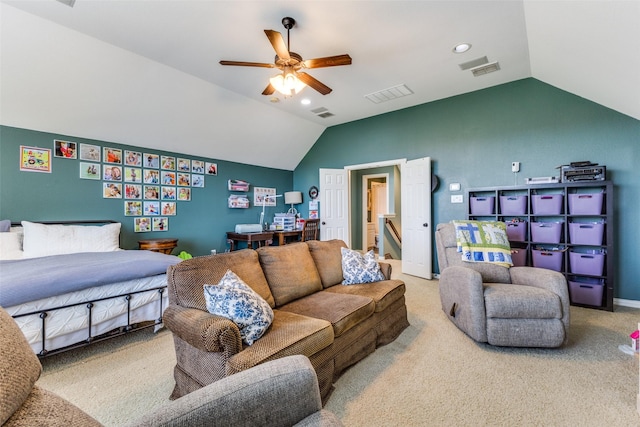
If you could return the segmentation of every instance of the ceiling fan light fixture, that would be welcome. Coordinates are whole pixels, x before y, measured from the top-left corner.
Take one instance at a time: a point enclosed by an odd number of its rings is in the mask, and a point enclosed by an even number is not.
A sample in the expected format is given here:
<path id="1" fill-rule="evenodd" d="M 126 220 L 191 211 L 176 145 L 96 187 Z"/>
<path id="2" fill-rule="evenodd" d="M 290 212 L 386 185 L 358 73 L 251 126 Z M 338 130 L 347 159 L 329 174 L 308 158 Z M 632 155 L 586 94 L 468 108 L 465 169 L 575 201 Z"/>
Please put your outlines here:
<path id="1" fill-rule="evenodd" d="M 290 67 L 285 67 L 282 73 L 270 78 L 270 83 L 277 91 L 286 96 L 291 96 L 296 94 L 303 90 L 307 85 L 300 80 L 296 75 L 294 70 Z"/>

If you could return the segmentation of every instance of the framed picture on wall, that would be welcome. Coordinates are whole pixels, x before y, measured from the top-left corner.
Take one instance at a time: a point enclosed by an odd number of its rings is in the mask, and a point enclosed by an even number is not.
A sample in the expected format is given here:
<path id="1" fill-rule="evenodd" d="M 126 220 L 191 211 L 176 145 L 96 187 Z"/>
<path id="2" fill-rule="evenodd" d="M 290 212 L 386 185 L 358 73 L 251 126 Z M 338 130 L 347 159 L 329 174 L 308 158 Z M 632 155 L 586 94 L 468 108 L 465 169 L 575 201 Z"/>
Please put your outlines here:
<path id="1" fill-rule="evenodd" d="M 45 149 L 27 146 L 20 146 L 20 171 L 51 173 L 51 149 Z"/>
<path id="2" fill-rule="evenodd" d="M 177 195 L 176 188 L 177 187 L 169 187 L 163 186 L 161 190 L 161 200 L 176 200 Z"/>
<path id="3" fill-rule="evenodd" d="M 203 188 L 205 185 L 204 175 L 197 174 L 193 174 L 191 175 L 192 181 L 192 187 L 196 187 Z"/>
<path id="4" fill-rule="evenodd" d="M 214 163 L 206 162 L 206 174 L 209 175 L 214 175 L 214 176 L 218 174 L 218 168 L 216 163 Z"/>
<path id="5" fill-rule="evenodd" d="M 159 156 L 156 154 L 148 153 L 144 153 L 143 156 L 143 166 L 146 168 L 155 168 L 155 169 L 159 168 Z"/>
<path id="6" fill-rule="evenodd" d="M 151 223 L 149 218 L 145 217 L 139 217 L 134 219 L 134 231 L 137 232 L 147 232 L 151 231 Z"/>
<path id="7" fill-rule="evenodd" d="M 191 163 L 191 172 L 194 173 L 203 174 L 205 171 L 205 163 L 204 161 L 196 160 L 192 160 Z"/>
<path id="8" fill-rule="evenodd" d="M 80 176 L 81 179 L 85 179 L 100 180 L 101 176 L 101 165 L 96 163 L 79 162 Z"/>
<path id="9" fill-rule="evenodd" d="M 176 161 L 175 157 L 171 156 L 166 156 L 162 155 L 160 161 L 161 165 L 161 169 L 166 170 L 175 170 L 176 166 Z"/>
<path id="10" fill-rule="evenodd" d="M 101 147 L 96 145 L 89 144 L 85 144 L 81 143 L 80 146 L 80 160 L 90 161 L 95 162 L 101 162 Z"/>
<path id="11" fill-rule="evenodd" d="M 58 140 L 54 140 L 54 155 L 55 157 L 71 159 L 77 159 L 77 143 L 73 142 Z"/>
<path id="12" fill-rule="evenodd" d="M 145 201 L 143 204 L 143 209 L 144 215 L 159 215 L 160 213 L 160 202 L 154 201 Z"/>
<path id="13" fill-rule="evenodd" d="M 126 182 L 141 183 L 142 181 L 142 169 L 138 168 L 130 167 L 125 167 L 124 170 L 124 181 Z"/>
<path id="14" fill-rule="evenodd" d="M 191 188 L 189 187 L 181 187 L 179 188 L 178 189 L 178 193 L 177 200 L 182 201 L 190 201 L 191 199 Z"/>
<path id="15" fill-rule="evenodd" d="M 125 191 L 124 189 L 126 199 L 142 199 L 142 186 L 138 184 L 125 184 Z"/>
<path id="16" fill-rule="evenodd" d="M 167 216 L 172 216 L 176 215 L 176 202 L 161 202 L 161 214 Z"/>
<path id="17" fill-rule="evenodd" d="M 125 213 L 124 211 L 125 216 L 141 216 L 142 214 L 142 202 L 140 201 L 125 201 L 124 203 L 125 209 Z"/>
<path id="18" fill-rule="evenodd" d="M 103 198 L 115 198 L 122 199 L 122 183 L 104 182 L 103 185 Z"/>
<path id="19" fill-rule="evenodd" d="M 191 170 L 191 161 L 188 159 L 182 158 L 178 158 L 177 161 L 177 170 L 183 172 L 190 172 Z"/>
<path id="20" fill-rule="evenodd" d="M 190 186 L 191 184 L 191 174 L 189 173 L 177 173 L 177 185 L 180 186 Z"/>
<path id="21" fill-rule="evenodd" d="M 150 185 L 152 186 L 145 185 L 144 188 L 144 199 L 147 200 L 159 200 L 160 196 L 160 187 L 158 186 Z"/>
<path id="22" fill-rule="evenodd" d="M 142 154 L 139 152 L 135 151 L 125 150 L 125 165 L 130 166 L 138 167 L 142 166 Z"/>
<path id="23" fill-rule="evenodd" d="M 122 164 L 122 151 L 123 150 L 109 147 L 103 147 L 103 158 L 105 163 L 118 164 Z"/>
<path id="24" fill-rule="evenodd" d="M 106 181 L 121 181 L 122 179 L 122 167 L 120 166 L 116 166 L 104 165 L 103 170 L 103 180 Z"/>
<path id="25" fill-rule="evenodd" d="M 266 197 L 269 196 L 276 196 L 276 189 L 274 188 L 254 187 L 254 206 L 276 206 L 276 197 Z"/>
<path id="26" fill-rule="evenodd" d="M 152 218 L 152 230 L 155 231 L 168 231 L 169 227 L 169 222 L 167 217 L 154 217 L 156 218 Z"/>

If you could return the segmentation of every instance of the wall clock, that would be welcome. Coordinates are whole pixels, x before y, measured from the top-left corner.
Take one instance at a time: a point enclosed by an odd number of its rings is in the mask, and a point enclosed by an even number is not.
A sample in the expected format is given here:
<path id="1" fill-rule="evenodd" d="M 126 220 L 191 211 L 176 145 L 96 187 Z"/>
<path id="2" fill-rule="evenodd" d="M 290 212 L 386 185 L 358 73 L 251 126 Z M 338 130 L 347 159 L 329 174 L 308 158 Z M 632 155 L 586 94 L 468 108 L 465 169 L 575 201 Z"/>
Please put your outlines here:
<path id="1" fill-rule="evenodd" d="M 319 190 L 318 189 L 316 186 L 311 186 L 309 190 L 309 195 L 312 199 L 316 199 L 318 195 Z"/>

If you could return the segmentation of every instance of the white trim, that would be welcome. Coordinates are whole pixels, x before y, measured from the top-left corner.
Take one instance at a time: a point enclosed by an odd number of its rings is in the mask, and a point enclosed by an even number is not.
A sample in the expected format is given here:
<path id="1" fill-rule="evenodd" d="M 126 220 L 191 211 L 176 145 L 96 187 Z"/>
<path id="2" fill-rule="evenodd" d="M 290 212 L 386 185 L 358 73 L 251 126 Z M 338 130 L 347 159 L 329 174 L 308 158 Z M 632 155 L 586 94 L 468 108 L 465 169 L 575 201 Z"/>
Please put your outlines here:
<path id="1" fill-rule="evenodd" d="M 352 165 L 344 166 L 344 169 L 349 170 L 353 170 L 370 169 L 374 168 L 392 166 L 401 164 L 406 163 L 407 159 L 405 157 L 404 159 L 400 159 L 383 161 L 364 164 Z"/>
<path id="2" fill-rule="evenodd" d="M 614 298 L 614 305 L 623 306 L 623 307 L 640 308 L 640 301 L 624 299 Z"/>

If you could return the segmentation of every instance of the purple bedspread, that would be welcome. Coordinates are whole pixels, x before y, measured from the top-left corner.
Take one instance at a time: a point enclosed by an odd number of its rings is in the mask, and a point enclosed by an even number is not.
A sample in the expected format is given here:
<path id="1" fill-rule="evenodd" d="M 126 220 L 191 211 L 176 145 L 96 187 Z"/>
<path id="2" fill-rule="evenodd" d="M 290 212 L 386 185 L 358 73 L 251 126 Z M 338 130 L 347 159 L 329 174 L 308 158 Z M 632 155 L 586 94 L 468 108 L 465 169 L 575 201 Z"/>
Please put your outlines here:
<path id="1" fill-rule="evenodd" d="M 150 251 L 129 250 L 125 251 L 80 253 L 8 261 L 0 261 L 0 306 L 9 307 L 27 302 L 80 290 L 96 286 L 166 273 L 168 267 L 182 261 L 178 257 Z"/>

